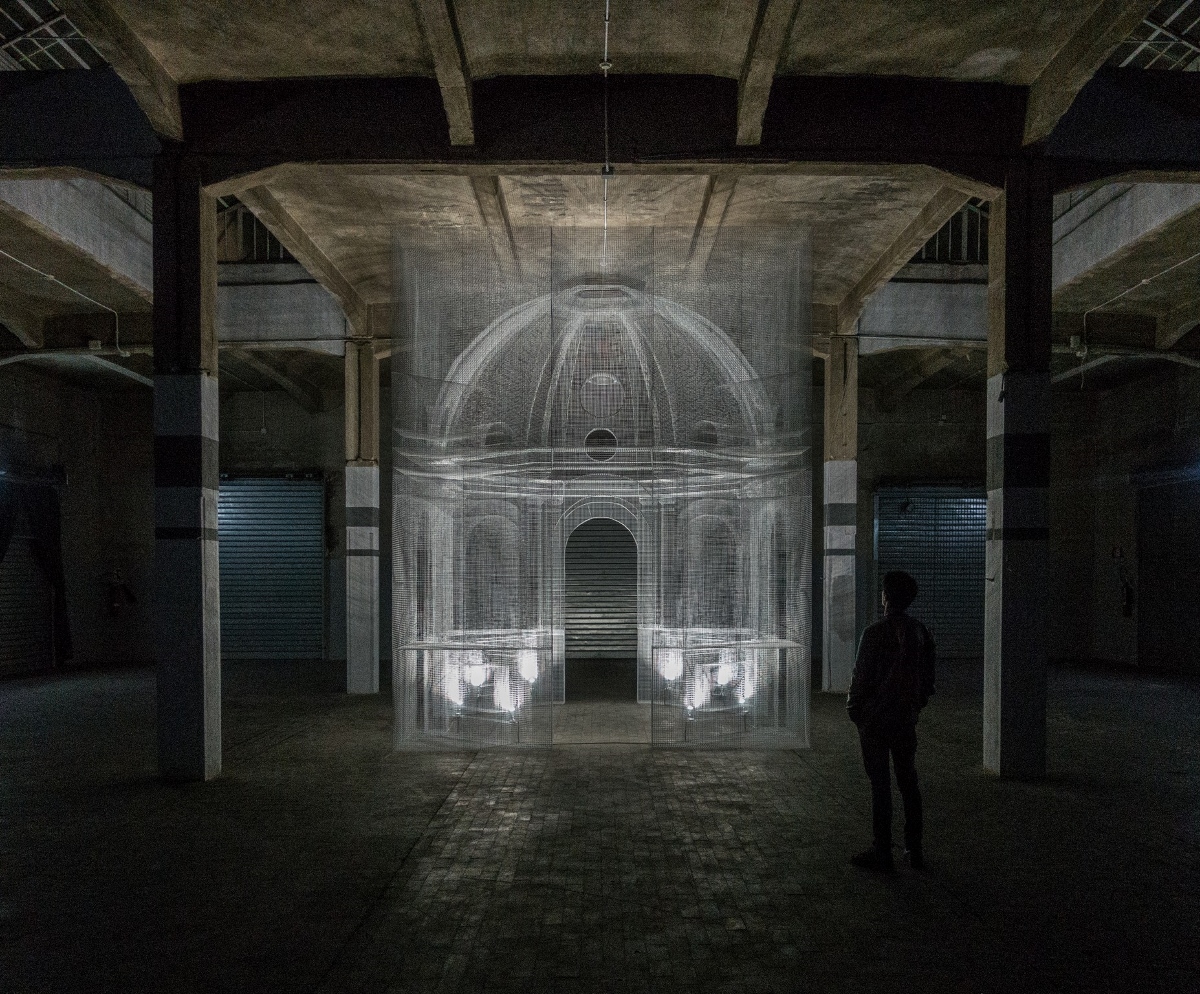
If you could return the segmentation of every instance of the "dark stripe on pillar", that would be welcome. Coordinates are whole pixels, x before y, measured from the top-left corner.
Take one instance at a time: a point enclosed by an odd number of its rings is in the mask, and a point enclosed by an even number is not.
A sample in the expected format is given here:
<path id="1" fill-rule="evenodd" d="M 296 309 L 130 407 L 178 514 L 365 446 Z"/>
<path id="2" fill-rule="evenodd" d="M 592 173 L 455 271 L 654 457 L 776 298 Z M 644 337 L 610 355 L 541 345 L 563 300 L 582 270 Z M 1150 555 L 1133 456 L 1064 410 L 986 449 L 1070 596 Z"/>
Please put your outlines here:
<path id="1" fill-rule="evenodd" d="M 829 503 L 824 505 L 824 526 L 853 526 L 857 524 L 857 516 L 858 508 L 856 503 Z"/>
<path id="2" fill-rule="evenodd" d="M 986 535 L 987 541 L 1049 541 L 1050 531 L 1048 527 L 1005 527 L 988 529 Z"/>
<path id="3" fill-rule="evenodd" d="M 378 558 L 380 554 L 378 549 L 347 549 L 346 554 L 349 557 L 373 557 Z"/>
<path id="4" fill-rule="evenodd" d="M 214 541 L 218 540 L 218 533 L 216 529 L 197 527 L 156 527 L 155 532 L 155 538 L 167 540 L 209 540 Z"/>
<path id="5" fill-rule="evenodd" d="M 189 436 L 155 435 L 154 443 L 155 486 L 160 487 L 206 487 L 217 490 L 219 482 L 218 440 L 199 435 Z"/>
<path id="6" fill-rule="evenodd" d="M 838 549 L 827 549 L 823 552 L 825 556 L 856 556 L 857 550 L 852 548 L 850 549 L 836 548 Z"/>
<path id="7" fill-rule="evenodd" d="M 365 506 L 353 507 L 346 506 L 345 513 L 347 527 L 378 527 L 380 523 L 380 511 L 378 507 Z"/>
<path id="8" fill-rule="evenodd" d="M 1045 487 L 1049 484 L 1051 453 L 1050 436 L 1049 432 L 1029 434 L 1003 434 L 987 438 L 987 486 L 990 491 L 1005 487 Z"/>

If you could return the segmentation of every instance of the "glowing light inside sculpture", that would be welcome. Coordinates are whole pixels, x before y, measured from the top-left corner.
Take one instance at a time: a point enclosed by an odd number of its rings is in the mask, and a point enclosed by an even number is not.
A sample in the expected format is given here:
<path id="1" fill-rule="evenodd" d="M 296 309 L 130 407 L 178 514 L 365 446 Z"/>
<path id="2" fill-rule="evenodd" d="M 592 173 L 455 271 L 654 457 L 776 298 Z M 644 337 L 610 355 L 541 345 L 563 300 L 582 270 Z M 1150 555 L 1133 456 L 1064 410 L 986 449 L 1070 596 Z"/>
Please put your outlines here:
<path id="1" fill-rule="evenodd" d="M 689 231 L 572 229 L 517 232 L 520 266 L 499 261 L 490 241 L 457 231 L 398 238 L 393 372 L 394 504 L 394 683 L 397 745 L 551 744 L 553 709 L 565 699 L 565 545 L 575 527 L 595 517 L 610 517 L 629 529 L 637 544 L 638 699 L 651 708 L 655 744 L 798 744 L 806 741 L 811 511 L 809 450 L 809 281 L 806 240 L 794 232 L 726 232 L 700 263 Z M 604 249 L 608 272 L 598 278 L 588 266 Z"/>

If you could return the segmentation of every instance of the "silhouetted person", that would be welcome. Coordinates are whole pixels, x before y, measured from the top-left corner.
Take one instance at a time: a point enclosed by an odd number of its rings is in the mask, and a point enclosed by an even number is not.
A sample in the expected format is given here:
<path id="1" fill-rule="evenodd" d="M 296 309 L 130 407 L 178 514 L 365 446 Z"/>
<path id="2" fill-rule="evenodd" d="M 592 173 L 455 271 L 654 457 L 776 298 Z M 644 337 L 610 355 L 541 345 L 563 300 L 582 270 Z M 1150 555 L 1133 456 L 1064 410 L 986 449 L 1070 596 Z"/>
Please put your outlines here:
<path id="1" fill-rule="evenodd" d="M 922 843 L 923 820 L 922 803 L 915 766 L 917 717 L 934 691 L 934 644 L 925 626 L 905 613 L 919 591 L 915 579 L 904 571 L 891 571 L 884 576 L 882 602 L 886 617 L 868 627 L 862 635 L 847 703 L 848 715 L 858 728 L 864 765 L 872 789 L 873 848 L 854 856 L 851 862 L 862 868 L 889 871 L 894 868 L 892 852 L 892 801 L 889 753 L 904 805 L 906 846 L 912 867 L 919 870 L 924 865 Z"/>

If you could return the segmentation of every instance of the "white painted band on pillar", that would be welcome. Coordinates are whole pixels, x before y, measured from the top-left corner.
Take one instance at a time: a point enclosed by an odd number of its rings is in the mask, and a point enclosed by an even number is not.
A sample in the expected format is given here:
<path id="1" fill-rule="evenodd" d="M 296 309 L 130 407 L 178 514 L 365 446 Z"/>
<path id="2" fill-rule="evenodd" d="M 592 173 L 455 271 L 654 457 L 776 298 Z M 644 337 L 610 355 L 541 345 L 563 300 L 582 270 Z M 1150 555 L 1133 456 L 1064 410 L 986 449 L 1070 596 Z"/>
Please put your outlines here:
<path id="1" fill-rule="evenodd" d="M 829 460 L 824 463 L 824 474 L 823 491 L 825 504 L 857 504 L 857 460 Z"/>
<path id="2" fill-rule="evenodd" d="M 824 462 L 824 536 L 822 658 L 822 689 L 827 692 L 844 692 L 849 688 L 856 650 L 856 600 L 857 460 L 832 460 Z"/>
<path id="3" fill-rule="evenodd" d="M 345 469 L 346 507 L 346 544 L 347 692 L 352 693 L 377 693 L 379 689 L 379 514 L 380 492 L 379 467 L 351 465 Z"/>
<path id="4" fill-rule="evenodd" d="M 159 375 L 154 380 L 155 473 L 155 650 L 158 692 L 158 738 L 160 771 L 170 779 L 197 780 L 216 776 L 221 770 L 221 697 L 219 551 L 217 526 L 219 403 L 217 378 L 206 373 Z"/>

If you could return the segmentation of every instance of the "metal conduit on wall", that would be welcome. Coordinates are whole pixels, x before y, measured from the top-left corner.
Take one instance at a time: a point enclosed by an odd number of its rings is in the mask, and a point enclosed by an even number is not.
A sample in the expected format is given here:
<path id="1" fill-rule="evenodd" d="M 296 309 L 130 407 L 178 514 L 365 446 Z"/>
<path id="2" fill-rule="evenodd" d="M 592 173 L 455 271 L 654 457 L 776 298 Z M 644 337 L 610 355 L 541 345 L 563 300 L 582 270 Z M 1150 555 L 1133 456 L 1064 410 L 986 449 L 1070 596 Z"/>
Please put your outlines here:
<path id="1" fill-rule="evenodd" d="M 637 546 L 629 532 L 614 520 L 601 518 L 585 522 L 570 535 L 566 550 L 566 650 L 568 658 L 613 658 L 634 659 L 637 655 Z"/>
<path id="2" fill-rule="evenodd" d="M 910 612 L 930 628 L 940 657 L 979 657 L 983 654 L 986 541 L 986 494 L 982 488 L 936 486 L 879 489 L 875 498 L 875 524 L 876 598 L 881 591 L 883 574 L 891 570 L 905 570 L 916 578 L 921 591 Z"/>
<path id="3" fill-rule="evenodd" d="M 227 658 L 284 659 L 318 659 L 324 656 L 324 491 L 321 480 L 273 478 L 230 478 L 221 480 L 218 509 L 219 529 L 221 630 L 222 655 Z"/>

